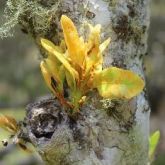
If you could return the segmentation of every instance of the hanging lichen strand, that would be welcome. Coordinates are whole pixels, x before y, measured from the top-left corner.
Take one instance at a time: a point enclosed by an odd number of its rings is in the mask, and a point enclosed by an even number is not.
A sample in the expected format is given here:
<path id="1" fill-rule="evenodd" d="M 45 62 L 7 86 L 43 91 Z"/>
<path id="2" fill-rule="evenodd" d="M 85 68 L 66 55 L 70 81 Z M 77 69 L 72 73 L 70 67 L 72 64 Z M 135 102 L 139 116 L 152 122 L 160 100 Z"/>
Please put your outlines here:
<path id="1" fill-rule="evenodd" d="M 74 113 L 79 111 L 79 107 L 85 102 L 87 95 L 92 89 L 97 89 L 99 93 L 103 98 L 116 99 L 129 99 L 139 94 L 142 90 L 144 86 L 144 81 L 137 75 L 131 71 L 118 68 L 114 67 L 103 69 L 103 53 L 106 48 L 110 42 L 110 37 L 102 43 L 100 43 L 100 35 L 101 25 L 93 26 L 89 24 L 90 33 L 86 42 L 82 37 L 79 37 L 77 30 L 73 23 L 71 19 L 64 15 L 62 15 L 61 20 L 61 24 L 64 36 L 64 41 L 62 40 L 59 46 L 54 45 L 51 41 L 41 38 L 41 44 L 47 54 L 47 58 L 43 59 L 40 64 L 42 73 L 47 85 L 56 97 L 58 98 L 62 105 L 69 107 L 72 111 Z M 67 98 L 66 95 L 66 83 L 67 85 Z"/>

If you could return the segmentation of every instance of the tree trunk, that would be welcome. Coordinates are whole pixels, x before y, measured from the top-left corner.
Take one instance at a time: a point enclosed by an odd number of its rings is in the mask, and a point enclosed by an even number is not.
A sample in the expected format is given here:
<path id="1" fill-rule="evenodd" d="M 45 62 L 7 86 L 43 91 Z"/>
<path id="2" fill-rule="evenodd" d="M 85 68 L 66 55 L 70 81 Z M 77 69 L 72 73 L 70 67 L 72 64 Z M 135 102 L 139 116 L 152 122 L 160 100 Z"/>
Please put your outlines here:
<path id="1" fill-rule="evenodd" d="M 149 113 L 150 113 L 145 91 L 143 91 L 140 95 L 128 101 L 118 100 L 103 100 L 95 93 L 91 94 L 89 101 L 82 107 L 77 122 L 72 119 L 64 112 L 56 99 L 52 98 L 46 98 L 28 106 L 27 109 L 27 119 L 26 119 L 29 137 L 31 141 L 38 151 L 46 165 L 133 165 L 147 165 L 148 161 L 148 147 L 149 125 Z M 104 59 L 104 68 L 111 65 L 132 70 L 144 78 L 143 58 L 146 54 L 147 43 L 147 32 L 149 24 L 149 0 L 130 0 L 126 1 L 120 0 L 62 0 L 57 1 L 49 0 L 47 1 L 38 2 L 38 5 L 49 12 L 49 19 L 51 23 L 46 27 L 45 31 L 40 31 L 36 28 L 43 18 L 37 19 L 37 17 L 31 19 L 27 19 L 27 13 L 20 15 L 19 22 L 25 30 L 29 32 L 33 37 L 39 46 L 38 37 L 43 36 L 57 43 L 61 35 L 60 31 L 59 20 L 61 14 L 66 14 L 76 23 L 77 27 L 81 26 L 80 31 L 81 34 L 85 33 L 82 24 L 85 20 L 95 24 L 100 23 L 102 26 L 103 38 L 111 37 L 112 41 Z M 50 2 L 57 5 L 52 6 Z M 34 22 L 39 23 L 33 26 Z"/>

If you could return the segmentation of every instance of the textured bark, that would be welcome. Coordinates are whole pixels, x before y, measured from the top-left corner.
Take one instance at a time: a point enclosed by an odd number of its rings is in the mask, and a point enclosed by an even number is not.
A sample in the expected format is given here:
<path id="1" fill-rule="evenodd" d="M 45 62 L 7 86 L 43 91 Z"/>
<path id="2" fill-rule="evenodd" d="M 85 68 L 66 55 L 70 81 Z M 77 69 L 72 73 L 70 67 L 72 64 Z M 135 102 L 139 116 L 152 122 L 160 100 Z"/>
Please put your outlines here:
<path id="1" fill-rule="evenodd" d="M 140 95 L 128 101 L 116 100 L 103 100 L 95 93 L 91 94 L 89 101 L 81 109 L 81 113 L 76 121 L 70 118 L 54 98 L 47 98 L 34 103 L 27 107 L 27 117 L 26 121 L 30 140 L 36 148 L 47 165 L 133 165 L 146 165 L 148 162 L 148 147 L 149 125 L 149 107 L 144 90 Z M 59 5 L 51 16 L 52 25 L 43 32 L 35 31 L 35 27 L 30 25 L 29 20 L 25 19 L 26 15 L 20 18 L 20 23 L 34 38 L 38 45 L 38 37 L 43 36 L 48 38 L 57 43 L 61 35 L 60 31 L 59 20 L 61 14 L 66 14 L 74 20 L 78 27 L 86 20 L 96 24 L 100 23 L 102 25 L 103 39 L 110 36 L 112 40 L 109 50 L 106 53 L 104 66 L 107 67 L 111 65 L 132 70 L 144 78 L 143 59 L 146 53 L 147 42 L 147 32 L 149 24 L 149 13 L 148 8 L 149 4 L 148 0 L 129 0 L 125 1 L 121 0 L 62 0 L 59 2 L 51 0 Z M 51 13 L 51 7 L 46 5 L 48 1 L 42 1 L 42 7 L 48 8 Z M 86 34 L 82 25 L 79 33 Z"/>

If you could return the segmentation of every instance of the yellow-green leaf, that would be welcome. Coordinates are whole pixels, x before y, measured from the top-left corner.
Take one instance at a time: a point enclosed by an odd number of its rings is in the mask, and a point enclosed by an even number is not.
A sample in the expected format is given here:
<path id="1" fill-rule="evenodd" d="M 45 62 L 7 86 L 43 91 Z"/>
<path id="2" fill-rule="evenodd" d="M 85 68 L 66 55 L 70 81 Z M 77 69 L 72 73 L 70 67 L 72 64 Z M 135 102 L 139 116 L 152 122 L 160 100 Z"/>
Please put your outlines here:
<path id="1" fill-rule="evenodd" d="M 149 141 L 149 156 L 150 160 L 152 160 L 154 156 L 155 150 L 158 144 L 160 137 L 160 131 L 157 131 L 155 132 L 150 136 Z"/>
<path id="2" fill-rule="evenodd" d="M 5 115 L 1 115 L 0 118 L 0 127 L 10 132 L 11 133 L 15 133 L 13 134 L 17 133 L 17 132 L 19 129 L 17 122 L 13 117 Z"/>
<path id="3" fill-rule="evenodd" d="M 65 83 L 64 82 L 65 78 L 65 67 L 62 65 L 61 65 L 58 72 L 61 82 Z"/>
<path id="4" fill-rule="evenodd" d="M 84 63 L 85 55 L 85 45 L 83 40 L 79 38 L 79 37 L 76 27 L 75 28 L 74 24 L 71 19 L 66 16 L 67 15 L 62 15 L 61 20 L 61 25 L 62 27 L 65 40 L 68 50 L 68 54 L 73 63 L 75 63 L 79 65 L 81 68 L 83 64 Z"/>
<path id="5" fill-rule="evenodd" d="M 65 69 L 65 74 L 67 83 L 68 85 L 71 89 L 72 90 L 76 88 L 75 80 L 73 78 L 70 73 L 66 70 Z"/>
<path id="6" fill-rule="evenodd" d="M 136 74 L 131 71 L 127 70 L 120 69 L 115 67 L 111 67 L 111 68 L 106 69 L 96 74 L 95 75 L 93 81 L 93 87 L 98 89 L 99 92 L 102 97 L 107 98 L 112 98 L 110 99 L 117 98 L 124 98 L 129 99 L 139 94 L 142 90 L 144 86 L 144 81 Z"/>

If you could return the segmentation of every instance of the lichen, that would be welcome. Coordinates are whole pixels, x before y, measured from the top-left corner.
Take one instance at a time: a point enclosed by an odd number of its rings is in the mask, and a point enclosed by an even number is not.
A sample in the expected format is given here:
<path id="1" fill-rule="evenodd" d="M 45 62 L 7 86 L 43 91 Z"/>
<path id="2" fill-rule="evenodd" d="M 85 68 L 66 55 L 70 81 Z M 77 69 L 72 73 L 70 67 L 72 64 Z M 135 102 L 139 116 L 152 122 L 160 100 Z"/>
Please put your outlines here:
<path id="1" fill-rule="evenodd" d="M 51 0 L 45 1 L 35 0 L 37 1 L 29 0 L 30 1 L 22 0 L 8 0 L 6 4 L 5 12 L 4 12 L 6 23 L 3 24 L 0 28 L 0 37 L 7 37 L 12 35 L 12 31 L 14 27 L 18 24 L 20 24 L 25 32 L 29 33 L 33 36 L 41 35 L 45 36 L 44 35 L 48 34 L 52 27 L 54 29 L 53 20 L 50 19 L 55 17 L 52 17 L 55 15 L 60 1 Z"/>

